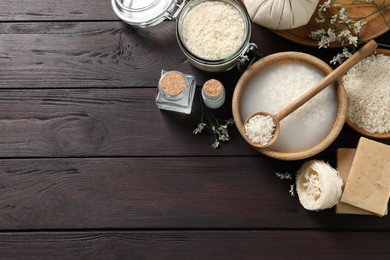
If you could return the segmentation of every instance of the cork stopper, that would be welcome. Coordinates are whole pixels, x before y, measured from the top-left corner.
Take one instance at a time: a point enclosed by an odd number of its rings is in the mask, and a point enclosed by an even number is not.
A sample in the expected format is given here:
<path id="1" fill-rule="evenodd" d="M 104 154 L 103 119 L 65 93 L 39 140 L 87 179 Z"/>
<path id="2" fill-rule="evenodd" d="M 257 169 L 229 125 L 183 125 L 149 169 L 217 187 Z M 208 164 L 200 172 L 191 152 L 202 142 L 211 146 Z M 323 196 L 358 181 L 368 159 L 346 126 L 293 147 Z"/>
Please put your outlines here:
<path id="1" fill-rule="evenodd" d="M 174 71 L 169 71 L 162 77 L 161 82 L 160 81 L 162 91 L 166 93 L 167 95 L 172 96 L 176 96 L 183 92 L 185 88 L 186 84 L 186 81 L 184 77 L 180 72 Z"/>
<path id="2" fill-rule="evenodd" d="M 223 86 L 221 82 L 215 79 L 210 79 L 204 83 L 203 89 L 205 94 L 210 97 L 216 97 L 221 94 Z"/>

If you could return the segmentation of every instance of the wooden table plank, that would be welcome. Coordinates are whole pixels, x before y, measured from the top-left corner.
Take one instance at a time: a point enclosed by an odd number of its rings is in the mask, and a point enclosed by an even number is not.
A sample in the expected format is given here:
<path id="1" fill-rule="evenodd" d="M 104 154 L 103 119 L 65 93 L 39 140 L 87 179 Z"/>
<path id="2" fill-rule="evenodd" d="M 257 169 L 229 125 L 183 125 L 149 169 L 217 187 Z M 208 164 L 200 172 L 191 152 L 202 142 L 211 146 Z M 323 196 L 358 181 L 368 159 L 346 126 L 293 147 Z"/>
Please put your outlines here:
<path id="1" fill-rule="evenodd" d="M 165 23 L 164 26 L 147 29 L 134 29 L 120 22 L 107 22 L 89 23 L 66 22 L 62 23 L 8 23 L 0 27 L 0 41 L 2 45 L 0 52 L 0 88 L 65 88 L 107 87 L 150 86 L 156 86 L 161 70 L 167 68 L 182 67 L 184 56 L 178 48 L 170 48 L 177 44 L 174 31 L 174 23 Z M 189 67 L 189 63 L 183 67 Z"/>
<path id="2" fill-rule="evenodd" d="M 276 162 L 259 157 L 173 157 L 171 158 L 142 158 L 40 159 L 0 160 L 1 199 L 0 204 L 0 230 L 98 229 L 227 229 L 253 228 L 314 229 L 351 229 L 390 230 L 390 219 L 386 217 L 336 215 L 333 209 L 317 212 L 307 211 L 301 206 L 297 197 L 291 197 L 289 193 L 290 182 L 278 179 L 274 173 L 287 171 L 294 173 L 300 165 L 292 162 L 288 163 Z"/>
<path id="3" fill-rule="evenodd" d="M 55 20 L 59 21 L 64 20 L 116 20 L 118 19 L 112 9 L 110 0 L 71 0 L 67 1 L 39 0 L 32 1 L 24 0 L 19 1 L 5 0 L 0 1 L 0 21 L 18 21 L 22 20 L 33 21 L 40 21 L 44 20 L 51 21 Z"/>
<path id="4" fill-rule="evenodd" d="M 76 90 L 72 89 L 42 90 L 0 90 L 0 157 L 58 157 L 113 156 L 168 156 L 177 155 L 184 156 L 197 155 L 256 154 L 241 138 L 233 125 L 232 129 L 232 141 L 220 150 L 210 148 L 214 137 L 206 134 L 197 136 L 192 133 L 200 121 L 200 109 L 198 93 L 195 101 L 194 112 L 190 115 L 161 111 L 157 107 L 154 101 L 156 88 L 132 89 L 92 89 Z M 226 109 L 227 114 L 223 113 L 224 118 L 228 119 L 230 109 Z"/>
<path id="5" fill-rule="evenodd" d="M 214 259 L 342 259 L 389 259 L 390 250 L 387 246 L 390 242 L 390 234 L 386 232 L 350 232 L 290 231 L 270 231 L 262 230 L 260 231 L 183 231 L 145 232 L 141 231 L 135 232 L 73 232 L 5 233 L 0 234 L 0 249 L 3 258 L 8 259 Z"/>
<path id="6" fill-rule="evenodd" d="M 162 69 L 174 69 L 195 75 L 199 86 L 206 80 L 213 77 L 219 78 L 226 87 L 233 88 L 238 80 L 242 73 L 234 69 L 228 72 L 214 74 L 201 71 L 192 66 L 178 46 L 175 33 L 175 22 L 168 22 L 149 28 L 137 29 L 120 22 L 25 22 L 21 23 L 7 23 L 0 25 L 0 88 L 91 88 L 142 86 L 156 86 Z M 328 61 L 338 51 L 309 48 L 288 42 L 259 26 L 253 26 L 252 41 L 258 45 L 263 56 L 282 51 L 304 51 Z"/>
<path id="7" fill-rule="evenodd" d="M 335 215 L 333 209 L 316 212 L 307 211 L 288 192 L 291 183 L 277 179 L 275 172 L 295 172 L 305 160 L 289 162 L 270 159 L 251 149 L 233 129 L 231 142 L 216 150 L 210 147 L 212 141 L 209 136 L 193 136 L 192 131 L 200 119 L 199 103 L 196 98 L 193 114 L 185 115 L 159 111 L 154 103 L 154 96 L 161 69 L 175 69 L 195 75 L 199 86 L 206 80 L 213 77 L 220 79 L 227 88 L 227 103 L 216 113 L 224 117 L 231 117 L 230 102 L 234 87 L 242 72 L 235 70 L 217 74 L 207 73 L 192 67 L 176 43 L 175 22 L 166 22 L 154 27 L 139 29 L 120 22 L 111 9 L 109 0 L 47 1 L 15 1 L 3 0 L 0 5 L 0 258 L 39 259 L 67 258 L 72 259 L 151 259 L 251 259 L 262 258 L 290 259 L 296 256 L 303 258 L 366 258 L 389 259 L 390 222 L 388 217 Z M 252 42 L 257 43 L 263 56 L 282 51 L 304 51 L 327 61 L 340 50 L 308 48 L 282 39 L 260 26 L 252 25 Z M 314 157 L 334 163 L 336 147 L 356 147 L 359 136 L 346 126 L 331 148 Z M 390 45 L 390 32 L 377 39 Z M 390 140 L 380 141 L 390 144 Z"/>
<path id="8" fill-rule="evenodd" d="M 156 88 L 98 89 L 55 89 L 25 90 L 0 90 L 0 157 L 75 157 L 116 156 L 187 156 L 258 155 L 259 153 L 250 147 L 239 134 L 234 125 L 231 129 L 231 141 L 222 145 L 221 149 L 212 149 L 213 137 L 210 132 L 195 136 L 192 132 L 199 123 L 201 118 L 199 96 L 197 90 L 193 113 L 189 115 L 159 110 L 154 101 Z M 324 151 L 325 155 L 335 154 L 335 150 L 339 147 L 349 148 L 356 147 L 359 136 L 346 126 L 334 144 Z M 231 117 L 229 98 L 224 108 L 214 113 L 217 117 L 227 119 Z M 228 97 L 232 97 L 232 90 L 228 89 Z M 380 141 L 389 144 L 390 140 Z"/>
<path id="9" fill-rule="evenodd" d="M 214 77 L 221 80 L 226 87 L 233 88 L 238 80 L 242 73 L 234 69 L 228 72 L 215 74 L 201 71 L 192 66 L 178 46 L 175 33 L 175 22 L 165 22 L 157 26 L 146 28 L 135 28 L 120 22 L 59 22 L 33 23 L 26 22 L 22 23 L 7 23 L 0 26 L 0 88 L 81 88 L 145 86 L 156 86 L 162 69 L 175 69 L 195 76 L 200 86 L 208 79 Z M 264 28 L 254 25 L 252 32 L 252 42 L 257 44 L 263 56 L 282 51 L 302 51 L 318 57 L 327 62 L 340 50 L 309 48 L 292 43 L 280 38 Z M 387 33 L 377 41 L 390 44 L 390 33 Z"/>

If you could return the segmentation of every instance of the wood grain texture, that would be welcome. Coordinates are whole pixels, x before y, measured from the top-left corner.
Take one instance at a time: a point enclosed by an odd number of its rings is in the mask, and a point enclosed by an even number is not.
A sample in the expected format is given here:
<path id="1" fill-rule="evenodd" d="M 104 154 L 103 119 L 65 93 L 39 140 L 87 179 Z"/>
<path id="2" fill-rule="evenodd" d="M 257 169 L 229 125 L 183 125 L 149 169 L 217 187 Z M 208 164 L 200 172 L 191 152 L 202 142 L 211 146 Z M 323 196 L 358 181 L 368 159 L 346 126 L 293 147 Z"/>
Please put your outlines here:
<path id="1" fill-rule="evenodd" d="M 28 22 L 18 23 L 5 23 L 0 26 L 0 41 L 2 45 L 0 52 L 0 88 L 71 88 L 149 86 L 156 86 L 162 69 L 171 70 L 175 69 L 196 76 L 197 84 L 201 85 L 207 80 L 215 77 L 219 79 L 228 87 L 234 87 L 241 73 L 235 69 L 225 73 L 216 74 L 203 72 L 192 66 L 178 45 L 175 32 L 176 26 L 175 22 L 166 22 L 155 27 L 139 28 L 132 27 L 121 22 L 44 22 Z M 273 35 L 264 29 L 259 28 L 257 34 L 261 37 L 263 33 Z"/>
<path id="2" fill-rule="evenodd" d="M 166 156 L 217 155 L 240 154 L 254 155 L 258 154 L 247 146 L 236 131 L 235 126 L 231 127 L 232 140 L 221 149 L 212 149 L 213 137 L 211 133 L 205 133 L 197 136 L 192 133 L 200 121 L 201 116 L 198 92 L 196 96 L 193 113 L 189 115 L 158 110 L 154 100 L 156 88 L 130 88 L 128 89 L 87 89 L 79 90 L 75 89 L 19 90 L 0 90 L 0 157 L 80 157 L 103 156 Z M 224 106 L 225 112 L 215 113 L 217 117 L 227 119 L 231 116 L 229 110 L 229 100 Z"/>
<path id="3" fill-rule="evenodd" d="M 356 19 L 366 17 L 368 18 L 361 20 L 367 23 L 363 27 L 360 33 L 360 38 L 367 41 L 374 39 L 390 30 L 390 8 L 386 6 L 382 12 L 378 12 L 378 6 L 382 6 L 389 3 L 383 0 L 374 0 L 374 4 L 357 4 L 353 7 L 348 6 L 354 1 L 348 0 L 340 0 L 333 2 L 336 4 L 342 4 L 343 8 L 347 8 L 347 14 L 349 18 Z M 323 14 L 328 20 L 324 23 L 318 23 L 317 20 L 319 18 L 317 9 L 314 13 L 307 25 L 288 30 L 274 30 L 274 33 L 282 37 L 298 43 L 313 47 L 318 47 L 318 41 L 310 39 L 309 34 L 313 31 L 324 29 L 335 28 L 335 26 L 330 23 L 332 17 L 340 12 L 341 7 L 336 7 L 331 5 Z M 336 41 L 329 45 L 334 48 L 339 48 L 350 44 L 346 41 Z M 326 0 L 321 0 L 318 4 L 323 4 Z M 340 32 L 340 26 L 335 30 Z M 343 30 L 346 27 L 341 27 Z M 336 20 L 339 22 L 340 18 Z"/>
<path id="4" fill-rule="evenodd" d="M 222 73 L 206 73 L 193 67 L 178 46 L 175 33 L 175 22 L 165 22 L 157 26 L 141 29 L 132 27 L 120 22 L 60 22 L 28 23 L 5 23 L 0 26 L 0 88 L 92 88 L 142 86 L 156 86 L 162 69 L 174 69 L 194 75 L 199 86 L 211 78 L 218 78 L 226 87 L 233 88 L 238 80 L 242 73 L 236 69 Z M 308 53 L 320 58 L 327 62 L 336 54 L 338 50 L 328 50 L 313 48 L 307 48 L 282 39 L 260 26 L 253 26 L 252 35 L 252 42 L 257 44 L 263 56 L 282 51 L 300 51 Z M 390 42 L 390 33 L 379 39 L 383 43 Z"/>
<path id="5" fill-rule="evenodd" d="M 27 254 L 32 259 L 214 259 L 314 259 L 365 259 L 388 259 L 390 251 L 387 246 L 390 242 L 390 234 L 386 232 L 350 232 L 288 231 L 197 231 L 113 232 L 72 232 L 62 233 L 58 232 L 20 233 L 10 233 L 0 234 L 0 250 L 4 259 L 26 259 Z"/>
<path id="6" fill-rule="evenodd" d="M 8 23 L 0 25 L 0 41 L 2 45 L 0 52 L 0 88 L 68 88 L 150 86 L 156 86 L 162 69 L 175 69 L 187 73 L 195 75 L 198 85 L 202 85 L 208 78 L 217 77 L 226 87 L 234 87 L 241 73 L 236 70 L 219 74 L 214 74 L 203 72 L 190 65 L 188 60 L 178 46 L 175 33 L 175 22 L 166 22 L 154 27 L 140 29 L 132 27 L 121 22 L 97 22 L 91 23 L 69 22 L 60 22 L 28 23 Z M 264 29 L 258 27 L 258 37 L 267 39 L 261 35 L 271 33 Z"/>
<path id="7" fill-rule="evenodd" d="M 64 20 L 119 20 L 112 9 L 110 0 L 76 0 L 64 1 L 42 0 L 30 1 L 24 0 L 15 2 L 11 0 L 2 0 L 0 3 L 0 21 L 18 21 L 22 20 L 33 21 L 40 21 L 44 20 L 51 21 L 55 20 L 59 21 Z"/>
<path id="8" fill-rule="evenodd" d="M 2 45 L 0 57 L 0 88 L 74 88 L 97 87 L 122 87 L 147 85 L 156 86 L 162 69 L 167 69 L 181 66 L 185 59 L 179 48 L 170 48 L 176 45 L 176 41 L 174 29 L 174 23 L 166 23 L 158 28 L 136 29 L 119 22 L 82 23 L 74 22 L 66 22 L 62 23 L 14 23 L 4 24 L 0 29 L 0 41 Z"/>
<path id="9" fill-rule="evenodd" d="M 242 73 L 236 69 L 223 73 L 206 73 L 193 67 L 178 46 L 175 33 L 175 22 L 166 22 L 154 27 L 140 29 L 132 27 L 121 22 L 22 22 L 15 23 L 4 23 L 0 25 L 0 88 L 91 88 L 143 86 L 156 86 L 162 69 L 176 69 L 186 73 L 193 74 L 196 78 L 198 85 L 202 85 L 205 81 L 211 78 L 218 78 L 226 87 L 233 88 L 238 80 Z M 282 51 L 303 51 L 328 61 L 336 54 L 338 50 L 328 50 L 312 48 L 309 49 L 282 39 L 260 26 L 253 26 L 252 35 L 252 42 L 256 43 L 263 56 Z M 382 43 L 390 42 L 390 33 L 382 37 Z"/>
<path id="10" fill-rule="evenodd" d="M 212 149 L 213 137 L 210 131 L 196 136 L 192 133 L 200 121 L 201 116 L 198 89 L 193 107 L 194 111 L 189 115 L 159 110 L 154 101 L 156 88 L 129 88 L 127 89 L 53 89 L 29 90 L 0 90 L 0 157 L 6 158 L 19 157 L 81 157 L 104 156 L 203 156 L 210 155 L 214 156 L 231 155 L 259 155 L 240 136 L 235 126 L 231 126 L 231 140 L 227 143 L 223 144 L 221 149 Z M 318 156 L 334 154 L 337 147 L 351 148 L 356 147 L 359 136 L 346 127 L 342 133 L 330 147 Z M 231 117 L 231 90 L 228 89 L 227 100 L 221 111 L 216 111 L 215 115 L 219 118 L 227 119 Z M 380 142 L 386 143 L 390 141 L 385 139 Z"/>
<path id="11" fill-rule="evenodd" d="M 291 197 L 289 191 L 291 182 L 276 177 L 275 172 L 295 172 L 301 166 L 294 163 L 273 162 L 268 159 L 259 157 L 174 157 L 164 158 L 153 158 L 39 159 L 0 160 L 1 195 L 0 208 L 0 230 L 131 229 L 252 229 L 264 228 L 295 229 L 351 229 L 390 230 L 390 220 L 385 217 L 336 215 L 332 209 L 316 212 L 307 211 L 301 206 L 297 197 Z"/>
<path id="12" fill-rule="evenodd" d="M 325 258 L 389 258 L 390 218 L 336 215 L 332 209 L 319 212 L 308 212 L 289 193 L 290 183 L 276 178 L 275 172 L 295 172 L 304 161 L 279 161 L 263 156 L 248 146 L 233 127 L 231 141 L 220 149 L 211 149 L 212 137 L 208 135 L 193 136 L 192 131 L 200 121 L 200 103 L 197 95 L 192 114 L 186 115 L 158 110 L 154 102 L 156 87 L 162 69 L 176 69 L 196 76 L 198 87 L 211 78 L 219 79 L 227 89 L 226 104 L 214 113 L 221 118 L 230 118 L 232 92 L 242 72 L 235 69 L 217 74 L 203 72 L 191 66 L 176 42 L 175 22 L 166 22 L 150 28 L 134 28 L 118 20 L 108 0 L 30 1 L 4 1 L 0 2 L 0 259 L 289 259 L 293 256 Z M 259 26 L 253 25 L 251 42 L 257 43 L 263 56 L 282 51 L 303 51 L 327 61 L 339 50 L 319 50 L 290 42 Z M 335 152 L 338 147 L 352 148 L 356 146 L 359 135 L 346 126 L 332 145 L 326 151 L 314 157 L 335 164 Z M 379 40 L 390 43 L 388 33 Z M 390 140 L 380 141 L 390 144 Z"/>

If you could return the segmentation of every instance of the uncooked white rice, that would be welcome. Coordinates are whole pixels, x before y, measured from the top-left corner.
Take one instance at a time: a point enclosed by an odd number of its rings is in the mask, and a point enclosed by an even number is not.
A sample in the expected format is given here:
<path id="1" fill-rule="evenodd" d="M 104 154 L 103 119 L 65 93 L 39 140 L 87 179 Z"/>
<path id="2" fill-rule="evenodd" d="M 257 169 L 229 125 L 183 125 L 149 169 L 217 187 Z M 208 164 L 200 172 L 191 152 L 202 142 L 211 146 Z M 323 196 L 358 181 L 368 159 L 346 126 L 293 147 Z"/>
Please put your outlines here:
<path id="1" fill-rule="evenodd" d="M 245 30 L 243 17 L 239 11 L 232 5 L 224 2 L 216 1 L 206 1 L 192 8 L 186 15 L 183 21 L 182 34 L 185 44 L 190 51 L 201 58 L 212 60 L 222 59 L 225 58 L 233 53 L 241 46 L 244 39 Z"/>
<path id="2" fill-rule="evenodd" d="M 245 130 L 246 134 L 251 141 L 256 144 L 260 144 L 263 146 L 267 145 L 272 138 L 273 137 L 273 133 L 275 129 L 275 124 L 273 118 L 270 116 L 260 115 L 256 115 L 251 118 L 248 121 L 245 125 Z"/>
<path id="3" fill-rule="evenodd" d="M 382 54 L 367 57 L 352 68 L 348 72 L 342 79 L 347 94 L 348 106 L 348 116 L 355 124 L 369 132 L 376 133 L 384 133 L 390 131 L 390 57 Z"/>

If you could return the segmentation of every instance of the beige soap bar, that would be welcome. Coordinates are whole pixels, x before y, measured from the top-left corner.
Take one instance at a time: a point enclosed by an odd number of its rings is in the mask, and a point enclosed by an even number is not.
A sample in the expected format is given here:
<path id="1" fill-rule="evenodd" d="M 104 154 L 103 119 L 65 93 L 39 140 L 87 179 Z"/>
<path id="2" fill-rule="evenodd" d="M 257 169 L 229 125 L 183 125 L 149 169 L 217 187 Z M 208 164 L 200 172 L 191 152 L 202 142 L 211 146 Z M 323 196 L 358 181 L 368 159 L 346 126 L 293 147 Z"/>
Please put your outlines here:
<path id="1" fill-rule="evenodd" d="M 385 215 L 390 195 L 390 146 L 362 137 L 361 137 L 359 141 L 347 181 L 341 198 L 341 202 L 349 204 L 374 213 L 380 216 Z"/>
<path id="2" fill-rule="evenodd" d="M 337 157 L 336 155 L 337 163 L 337 169 L 343 181 L 345 187 L 345 184 L 348 178 L 351 167 L 356 151 L 356 149 L 348 148 L 340 148 L 338 149 L 337 150 Z M 368 215 L 373 215 L 373 213 L 351 205 L 344 203 L 340 202 L 336 205 L 335 210 L 337 214 L 347 214 Z"/>

